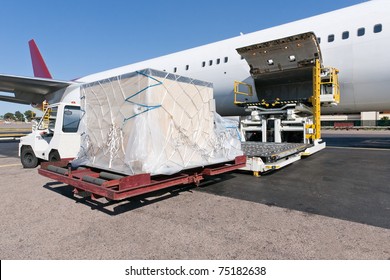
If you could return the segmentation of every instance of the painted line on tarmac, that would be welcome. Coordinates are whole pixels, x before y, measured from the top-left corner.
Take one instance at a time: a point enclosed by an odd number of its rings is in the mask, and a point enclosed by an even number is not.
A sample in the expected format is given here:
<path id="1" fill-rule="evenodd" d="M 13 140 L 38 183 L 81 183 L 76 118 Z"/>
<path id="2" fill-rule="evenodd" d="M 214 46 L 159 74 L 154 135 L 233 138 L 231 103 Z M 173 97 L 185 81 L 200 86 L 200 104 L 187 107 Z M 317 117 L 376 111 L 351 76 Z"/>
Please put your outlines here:
<path id="1" fill-rule="evenodd" d="M 18 166 L 22 166 L 22 165 L 18 163 L 19 164 L 12 164 L 0 165 L 0 168 L 11 167 Z"/>
<path id="2" fill-rule="evenodd" d="M 0 138 L 13 137 L 22 137 L 27 135 L 25 134 L 19 134 L 10 133 L 6 134 L 0 134 Z"/>
<path id="3" fill-rule="evenodd" d="M 350 147 L 334 146 L 326 146 L 326 148 L 344 149 L 360 150 L 364 150 L 381 151 L 389 151 L 390 153 L 390 149 L 388 148 L 372 148 L 356 147 Z"/>

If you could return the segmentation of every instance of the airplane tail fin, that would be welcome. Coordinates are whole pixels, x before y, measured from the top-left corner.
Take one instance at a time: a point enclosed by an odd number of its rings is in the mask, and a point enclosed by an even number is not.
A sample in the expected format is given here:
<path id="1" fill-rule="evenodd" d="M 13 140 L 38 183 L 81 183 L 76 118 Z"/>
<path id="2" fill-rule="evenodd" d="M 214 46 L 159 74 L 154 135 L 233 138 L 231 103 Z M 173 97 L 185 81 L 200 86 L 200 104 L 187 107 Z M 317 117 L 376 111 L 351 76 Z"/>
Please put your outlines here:
<path id="1" fill-rule="evenodd" d="M 30 53 L 31 57 L 34 74 L 35 77 L 52 79 L 52 77 L 41 54 L 34 40 L 33 39 L 29 41 L 29 43 Z"/>

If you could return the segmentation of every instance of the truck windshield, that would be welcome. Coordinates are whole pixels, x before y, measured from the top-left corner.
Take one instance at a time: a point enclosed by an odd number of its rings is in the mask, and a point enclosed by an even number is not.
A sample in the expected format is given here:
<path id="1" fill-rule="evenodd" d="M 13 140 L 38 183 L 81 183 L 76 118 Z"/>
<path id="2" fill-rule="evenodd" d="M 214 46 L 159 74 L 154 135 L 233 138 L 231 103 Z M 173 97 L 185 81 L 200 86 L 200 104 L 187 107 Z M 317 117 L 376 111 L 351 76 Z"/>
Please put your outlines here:
<path id="1" fill-rule="evenodd" d="M 80 120 L 80 107 L 76 106 L 65 106 L 64 110 L 64 114 L 62 131 L 65 132 L 72 133 L 76 133 L 78 129 Z"/>

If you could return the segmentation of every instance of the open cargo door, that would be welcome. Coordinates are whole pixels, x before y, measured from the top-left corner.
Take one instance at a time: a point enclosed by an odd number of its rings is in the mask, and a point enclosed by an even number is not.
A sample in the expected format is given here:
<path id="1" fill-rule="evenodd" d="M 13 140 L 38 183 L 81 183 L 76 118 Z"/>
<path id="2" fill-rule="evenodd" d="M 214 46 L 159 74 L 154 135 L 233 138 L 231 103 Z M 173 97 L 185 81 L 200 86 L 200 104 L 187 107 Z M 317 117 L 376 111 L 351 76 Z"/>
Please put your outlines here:
<path id="1" fill-rule="evenodd" d="M 276 100 L 281 101 L 309 103 L 309 99 L 313 94 L 313 69 L 317 59 L 322 64 L 321 52 L 315 33 L 309 32 L 284 38 L 248 46 L 237 49 L 237 52 L 246 60 L 250 67 L 250 73 L 254 81 L 256 92 L 259 100 L 271 103 Z"/>

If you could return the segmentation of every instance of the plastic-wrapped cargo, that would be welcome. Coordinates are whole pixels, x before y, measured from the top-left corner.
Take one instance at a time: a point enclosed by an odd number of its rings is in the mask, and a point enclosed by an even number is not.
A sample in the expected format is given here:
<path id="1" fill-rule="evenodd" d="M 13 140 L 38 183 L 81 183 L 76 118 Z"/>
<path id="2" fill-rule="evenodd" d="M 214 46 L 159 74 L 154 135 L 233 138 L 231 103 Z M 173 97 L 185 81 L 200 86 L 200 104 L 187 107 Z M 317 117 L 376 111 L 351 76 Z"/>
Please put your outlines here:
<path id="1" fill-rule="evenodd" d="M 144 173 L 169 175 L 187 169 L 233 160 L 236 156 L 243 155 L 236 122 L 224 119 L 215 112 L 215 102 L 213 98 L 213 89 L 211 83 L 201 81 L 152 69 L 146 69 L 86 84 L 81 87 L 81 105 L 82 115 L 79 130 L 81 137 L 81 147 L 77 158 L 72 165 L 87 165 L 130 175 Z"/>

